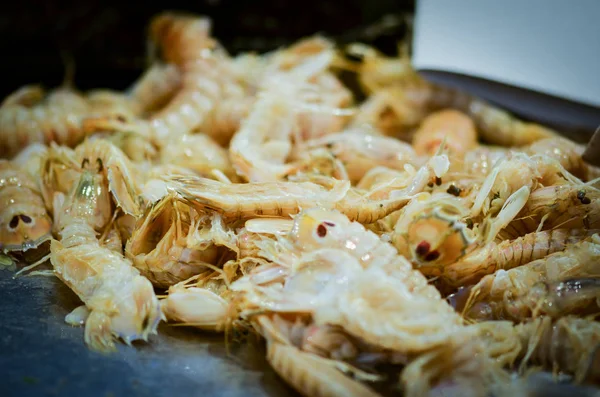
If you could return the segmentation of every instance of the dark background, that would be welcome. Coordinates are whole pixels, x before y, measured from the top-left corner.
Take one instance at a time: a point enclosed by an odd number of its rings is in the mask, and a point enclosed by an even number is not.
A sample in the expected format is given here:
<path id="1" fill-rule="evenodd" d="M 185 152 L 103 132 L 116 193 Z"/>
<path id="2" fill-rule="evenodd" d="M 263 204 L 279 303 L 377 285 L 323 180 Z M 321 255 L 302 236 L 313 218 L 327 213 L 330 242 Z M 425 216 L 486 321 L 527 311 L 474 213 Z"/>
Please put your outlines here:
<path id="1" fill-rule="evenodd" d="M 414 11 L 414 0 L 378 0 L 370 1 L 354 0 L 338 1 L 292 0 L 252 1 L 209 0 L 159 2 L 160 6 L 126 1 L 77 0 L 53 1 L 12 0 L 3 2 L 0 18 L 0 51 L 2 55 L 0 86 L 0 96 L 4 96 L 24 84 L 41 83 L 48 87 L 59 85 L 64 78 L 65 58 L 71 58 L 75 65 L 75 83 L 81 90 L 99 87 L 121 89 L 128 87 L 146 66 L 146 27 L 151 17 L 162 10 L 181 10 L 209 15 L 213 19 L 214 35 L 232 53 L 253 50 L 261 52 L 273 49 L 314 33 L 320 32 L 344 42 L 356 40 L 373 44 L 388 53 L 394 53 L 396 41 L 405 33 L 403 25 L 388 24 L 382 28 L 382 18 Z"/>

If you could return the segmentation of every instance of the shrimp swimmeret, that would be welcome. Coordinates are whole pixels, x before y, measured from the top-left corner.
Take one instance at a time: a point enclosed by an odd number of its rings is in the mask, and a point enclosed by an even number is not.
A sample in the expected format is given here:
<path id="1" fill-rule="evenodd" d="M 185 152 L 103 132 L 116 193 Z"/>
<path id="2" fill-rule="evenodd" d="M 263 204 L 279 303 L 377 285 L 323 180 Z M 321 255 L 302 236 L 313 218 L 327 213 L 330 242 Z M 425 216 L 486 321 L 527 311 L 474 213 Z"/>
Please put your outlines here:
<path id="1" fill-rule="evenodd" d="M 87 315 L 85 330 L 85 341 L 92 349 L 100 351 L 114 350 L 113 337 L 119 337 L 127 343 L 139 339 L 147 340 L 150 333 L 155 333 L 161 314 L 158 301 L 150 282 L 139 273 L 126 258 L 110 249 L 101 245 L 96 235 L 96 231 L 90 223 L 90 214 L 95 214 L 99 202 L 108 199 L 106 183 L 101 174 L 93 173 L 86 169 L 82 174 L 76 187 L 63 206 L 63 215 L 60 220 L 60 241 L 52 240 L 50 258 L 56 275 L 80 297 L 87 309 L 77 308 L 77 312 Z M 105 217 L 104 227 L 110 219 L 110 212 Z"/>

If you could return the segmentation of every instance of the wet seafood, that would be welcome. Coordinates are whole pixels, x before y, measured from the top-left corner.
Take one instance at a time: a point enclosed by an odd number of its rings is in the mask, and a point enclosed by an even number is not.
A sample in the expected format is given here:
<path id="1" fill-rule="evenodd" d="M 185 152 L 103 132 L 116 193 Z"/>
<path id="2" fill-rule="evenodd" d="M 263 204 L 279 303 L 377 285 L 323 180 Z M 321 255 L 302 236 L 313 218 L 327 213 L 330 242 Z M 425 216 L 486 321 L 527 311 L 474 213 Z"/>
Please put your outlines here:
<path id="1" fill-rule="evenodd" d="M 86 306 L 89 312 L 85 321 L 85 341 L 94 350 L 105 351 L 114 349 L 114 337 L 119 337 L 127 343 L 137 339 L 147 340 L 150 333 L 154 333 L 161 318 L 159 305 L 151 284 L 134 269 L 131 263 L 121 255 L 101 245 L 96 236 L 96 228 L 106 226 L 109 220 L 100 207 L 109 205 L 101 202 L 108 200 L 107 184 L 102 174 L 97 174 L 99 163 L 84 170 L 77 184 L 65 202 L 59 222 L 59 230 L 60 240 L 52 240 L 50 258 L 55 274 L 79 296 Z"/>
<path id="2" fill-rule="evenodd" d="M 600 242 L 598 234 L 594 234 L 589 241 L 582 241 L 567 247 L 564 251 L 554 253 L 542 259 L 536 260 L 525 265 L 508 270 L 499 270 L 492 275 L 487 275 L 471 289 L 469 298 L 463 311 L 467 317 L 489 319 L 506 319 L 523 320 L 534 315 L 551 314 L 565 314 L 552 305 L 552 289 L 547 287 L 548 284 L 564 282 L 574 278 L 598 277 L 599 272 L 598 268 L 600 251 Z M 583 304 L 589 303 L 589 296 L 583 296 Z M 573 304 L 569 304 L 567 308 L 572 309 Z"/>
<path id="3" fill-rule="evenodd" d="M 537 366 L 574 376 L 574 381 L 600 382 L 600 339 L 595 318 L 600 312 L 600 172 L 582 159 L 583 148 L 541 125 L 526 122 L 471 95 L 430 83 L 412 68 L 406 39 L 394 58 L 359 43 L 349 45 L 343 59 L 335 41 L 316 34 L 265 54 L 244 53 L 233 56 L 211 35 L 212 21 L 206 16 L 162 11 L 148 25 L 149 67 L 126 91 L 98 88 L 83 92 L 76 90 L 70 65 L 63 86 L 47 92 L 41 85 L 25 85 L 4 98 L 0 109 L 0 266 L 26 263 L 19 274 L 56 276 L 79 296 L 84 304 L 65 317 L 67 324 L 85 325 L 84 342 L 95 351 L 114 350 L 116 341 L 148 340 L 162 318 L 171 324 L 224 333 L 227 341 L 256 333 L 267 341 L 267 362 L 300 394 L 310 396 L 373 396 L 385 390 L 412 397 L 450 393 L 460 395 L 520 395 L 526 392 L 525 378 Z M 365 95 L 354 97 L 350 87 L 356 81 Z M 49 257 L 52 270 L 42 268 Z"/>
<path id="4" fill-rule="evenodd" d="M 48 215 L 38 186 L 31 175 L 6 160 L 0 160 L 0 250 L 4 253 L 10 253 L 21 252 L 36 248 L 51 238 L 52 221 Z"/>

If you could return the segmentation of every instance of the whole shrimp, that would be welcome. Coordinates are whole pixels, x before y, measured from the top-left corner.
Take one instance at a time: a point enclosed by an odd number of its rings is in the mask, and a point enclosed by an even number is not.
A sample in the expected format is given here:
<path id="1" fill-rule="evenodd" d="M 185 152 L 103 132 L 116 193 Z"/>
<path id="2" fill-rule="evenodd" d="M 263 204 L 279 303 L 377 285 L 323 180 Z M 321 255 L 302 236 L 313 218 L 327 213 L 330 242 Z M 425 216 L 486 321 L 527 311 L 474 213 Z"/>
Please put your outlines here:
<path id="1" fill-rule="evenodd" d="M 104 208 L 111 206 L 106 180 L 98 170 L 100 163 L 93 160 L 83 171 L 79 180 L 65 202 L 62 213 L 58 222 L 60 240 L 52 240 L 50 257 L 55 275 L 77 294 L 86 306 L 87 317 L 85 321 L 85 341 L 91 349 L 102 351 L 115 350 L 113 339 L 117 336 L 127 343 L 139 339 L 147 340 L 149 334 L 154 333 L 161 316 L 158 302 L 150 282 L 139 274 L 129 261 L 120 254 L 102 246 L 96 235 L 96 229 L 106 226 L 112 214 Z"/>
<path id="2" fill-rule="evenodd" d="M 6 160 L 0 160 L 0 252 L 12 254 L 37 248 L 43 243 L 51 238 L 52 221 L 48 215 L 38 185 L 30 174 Z"/>
<path id="3" fill-rule="evenodd" d="M 179 177 L 171 177 L 169 182 L 172 189 L 176 191 L 189 203 L 200 210 L 218 211 L 224 218 L 232 220 L 244 218 L 277 216 L 281 217 L 298 213 L 301 209 L 319 206 L 326 208 L 338 209 L 352 219 L 364 223 L 372 223 L 403 207 L 413 195 L 423 190 L 431 181 L 444 175 L 448 167 L 448 160 L 445 154 L 433 157 L 412 176 L 398 185 L 386 187 L 385 191 L 363 192 L 351 187 L 348 181 L 339 181 L 332 178 L 319 178 L 320 184 L 312 182 L 271 182 L 240 184 L 228 184 L 201 178 Z"/>
<path id="4" fill-rule="evenodd" d="M 598 277 L 600 271 L 598 268 L 600 252 L 600 237 L 595 233 L 591 238 L 568 246 L 562 252 L 557 252 L 519 267 L 508 270 L 498 270 L 492 275 L 487 275 L 482 279 L 470 290 L 468 300 L 462 313 L 471 318 L 498 319 L 513 319 L 519 321 L 538 314 L 549 314 L 558 315 L 562 314 L 558 308 L 550 304 L 547 285 L 558 282 L 563 282 L 575 278 Z M 584 303 L 588 303 L 589 297 L 585 296 Z"/>
<path id="5" fill-rule="evenodd" d="M 443 283 L 454 288 L 461 286 L 473 284 L 479 281 L 485 275 L 491 274 L 500 269 L 507 270 L 521 266 L 538 259 L 541 259 L 552 253 L 565 250 L 569 245 L 579 242 L 598 232 L 598 230 L 556 229 L 547 231 L 534 232 L 513 240 L 506 240 L 499 243 L 491 242 L 474 250 L 457 261 L 441 268 L 423 266 L 419 268 L 426 276 L 439 276 Z"/>
<path id="6" fill-rule="evenodd" d="M 462 111 L 473 120 L 482 140 L 492 144 L 504 146 L 524 146 L 541 139 L 559 136 L 556 132 L 546 127 L 533 123 L 523 122 L 507 112 L 495 107 L 480 99 L 452 89 L 433 84 L 423 79 L 417 73 L 404 73 L 396 79 L 395 84 L 389 84 L 386 88 L 390 94 L 388 103 L 396 110 L 396 118 L 406 125 L 415 125 L 430 112 L 447 108 L 451 108 Z M 372 98 L 382 90 L 371 96 Z"/>

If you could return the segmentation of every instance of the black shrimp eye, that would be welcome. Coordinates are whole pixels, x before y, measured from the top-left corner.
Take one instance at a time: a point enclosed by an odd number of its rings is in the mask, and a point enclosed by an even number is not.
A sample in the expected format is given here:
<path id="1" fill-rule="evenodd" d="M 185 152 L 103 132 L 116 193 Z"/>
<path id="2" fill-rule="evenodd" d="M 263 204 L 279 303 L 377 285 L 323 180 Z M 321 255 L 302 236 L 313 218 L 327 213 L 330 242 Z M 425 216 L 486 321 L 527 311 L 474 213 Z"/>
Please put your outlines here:
<path id="1" fill-rule="evenodd" d="M 89 164 L 89 160 L 88 158 L 84 158 L 82 161 L 81 166 L 81 168 L 87 168 L 85 167 Z"/>
<path id="2" fill-rule="evenodd" d="M 421 241 L 417 246 L 415 252 L 416 250 L 417 255 L 422 256 L 424 256 L 429 253 L 430 248 L 430 244 L 426 241 Z"/>
<path id="3" fill-rule="evenodd" d="M 327 232 L 327 228 L 322 224 L 319 224 L 318 228 L 317 226 L 317 235 L 322 238 L 326 236 Z"/>
<path id="4" fill-rule="evenodd" d="M 9 223 L 9 227 L 13 229 L 14 229 L 18 226 L 19 220 L 19 216 L 15 215 L 15 217 L 14 215 Z"/>
<path id="5" fill-rule="evenodd" d="M 435 250 L 430 252 L 424 257 L 425 261 L 433 261 L 439 258 L 440 254 L 437 250 Z"/>
<path id="6" fill-rule="evenodd" d="M 24 223 L 28 224 L 32 222 L 32 218 L 26 215 L 22 214 L 21 216 L 20 214 L 20 218 Z"/>
<path id="7" fill-rule="evenodd" d="M 103 163 L 101 159 L 99 158 L 96 159 L 98 168 L 98 172 L 101 172 L 103 169 Z"/>

